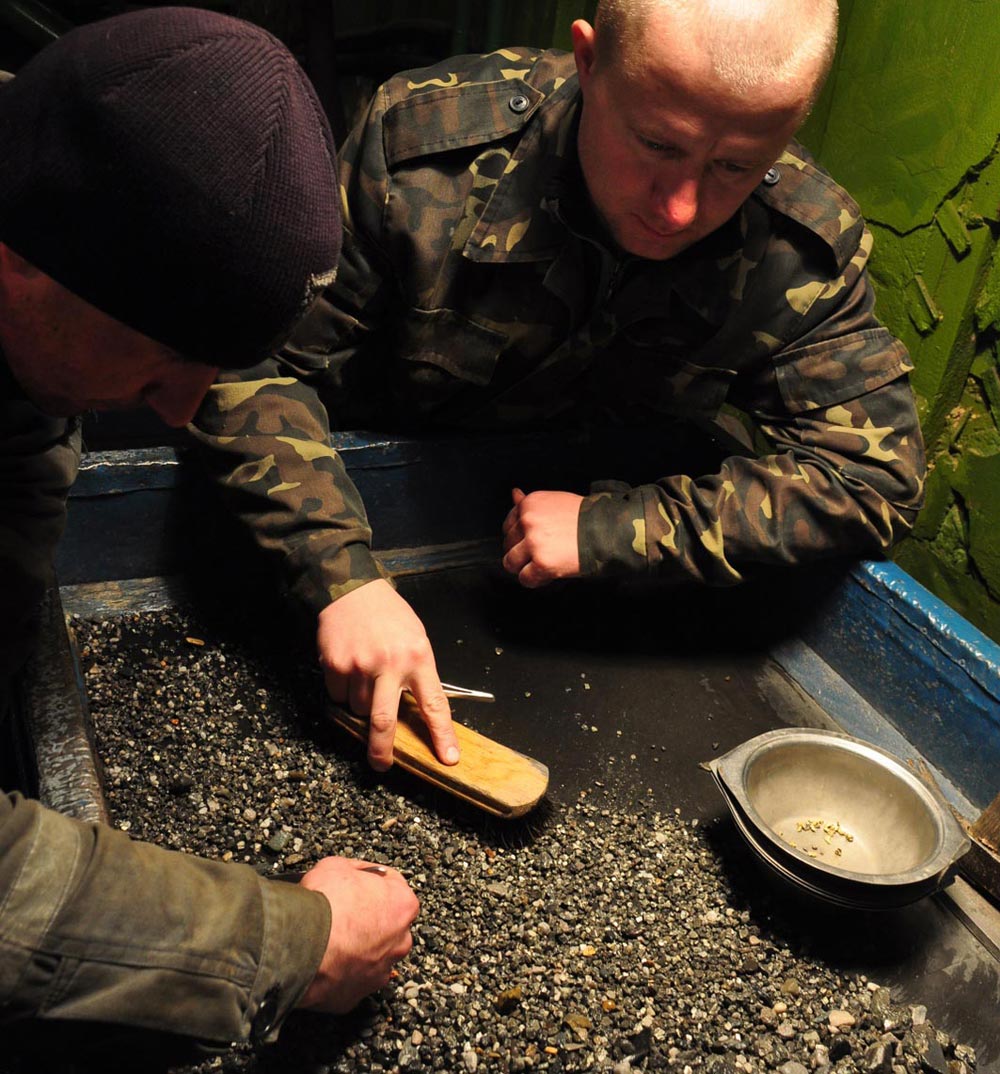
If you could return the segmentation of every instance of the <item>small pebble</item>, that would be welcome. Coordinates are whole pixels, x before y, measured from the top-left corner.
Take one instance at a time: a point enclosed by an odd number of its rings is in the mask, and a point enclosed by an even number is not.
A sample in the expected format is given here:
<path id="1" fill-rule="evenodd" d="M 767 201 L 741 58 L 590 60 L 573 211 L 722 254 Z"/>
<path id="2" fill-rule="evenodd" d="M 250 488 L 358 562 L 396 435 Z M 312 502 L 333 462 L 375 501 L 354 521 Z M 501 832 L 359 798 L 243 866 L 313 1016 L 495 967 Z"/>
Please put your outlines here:
<path id="1" fill-rule="evenodd" d="M 855 1025 L 856 1020 L 853 1015 L 846 1011 L 842 1010 L 830 1010 L 828 1017 L 829 1024 L 832 1029 L 837 1030 L 851 1027 Z"/>

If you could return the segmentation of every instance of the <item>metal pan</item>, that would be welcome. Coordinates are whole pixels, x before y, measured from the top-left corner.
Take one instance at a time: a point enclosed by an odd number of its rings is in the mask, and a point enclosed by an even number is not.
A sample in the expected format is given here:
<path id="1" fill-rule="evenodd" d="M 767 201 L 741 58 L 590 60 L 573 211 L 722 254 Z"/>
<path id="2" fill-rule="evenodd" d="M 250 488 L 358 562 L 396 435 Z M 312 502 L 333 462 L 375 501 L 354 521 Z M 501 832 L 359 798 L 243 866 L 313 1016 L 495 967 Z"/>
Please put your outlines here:
<path id="1" fill-rule="evenodd" d="M 945 802 L 896 757 L 877 747 L 841 733 L 814 729 L 790 728 L 768 732 L 745 743 L 709 764 L 740 831 L 754 850 L 769 866 L 804 890 L 839 905 L 876 909 L 905 905 L 931 894 L 950 880 L 956 863 L 971 845 Z"/>

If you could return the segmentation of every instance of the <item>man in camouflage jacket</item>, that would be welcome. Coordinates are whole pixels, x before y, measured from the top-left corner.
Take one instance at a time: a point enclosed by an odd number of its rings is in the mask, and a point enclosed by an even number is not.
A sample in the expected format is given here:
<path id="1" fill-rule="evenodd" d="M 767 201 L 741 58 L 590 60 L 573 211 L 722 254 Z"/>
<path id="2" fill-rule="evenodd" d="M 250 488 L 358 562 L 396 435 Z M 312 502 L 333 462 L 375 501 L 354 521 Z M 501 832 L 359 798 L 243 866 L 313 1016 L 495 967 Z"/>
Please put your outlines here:
<path id="1" fill-rule="evenodd" d="M 283 555 L 295 592 L 319 614 L 319 645 L 333 695 L 373 714 L 368 756 L 377 768 L 389 764 L 398 688 L 414 684 L 443 760 L 450 744 L 433 656 L 415 616 L 380 576 L 360 499 L 328 437 L 316 388 L 338 428 L 438 426 L 474 430 L 577 420 L 722 420 L 733 407 L 754 420 L 762 450 L 732 455 L 712 475 L 675 474 L 636 488 L 602 489 L 584 497 L 560 491 L 513 492 L 514 505 L 504 524 L 504 566 L 528 587 L 559 578 L 629 572 L 730 586 L 753 564 L 801 564 L 832 556 L 882 554 L 911 524 L 920 501 L 924 462 L 904 346 L 876 321 L 866 266 L 872 242 L 856 203 L 791 139 L 825 77 L 837 33 L 834 0 L 759 0 L 755 3 L 602 0 L 595 25 L 573 24 L 574 54 L 518 48 L 454 59 L 383 84 L 341 154 L 341 181 L 348 230 L 338 275 L 282 354 L 248 373 L 222 375 L 195 422 L 261 544 Z"/>

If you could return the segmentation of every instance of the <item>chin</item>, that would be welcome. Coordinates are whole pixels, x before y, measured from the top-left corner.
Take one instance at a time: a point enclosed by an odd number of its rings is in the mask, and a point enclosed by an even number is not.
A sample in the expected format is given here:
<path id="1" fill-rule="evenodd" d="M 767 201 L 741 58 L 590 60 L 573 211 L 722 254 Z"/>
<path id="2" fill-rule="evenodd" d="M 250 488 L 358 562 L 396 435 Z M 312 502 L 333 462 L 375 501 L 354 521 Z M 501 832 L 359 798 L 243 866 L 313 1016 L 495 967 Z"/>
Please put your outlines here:
<path id="1" fill-rule="evenodd" d="M 688 247 L 693 240 L 683 239 L 673 237 L 662 239 L 656 239 L 645 236 L 641 237 L 631 236 L 631 242 L 627 240 L 619 243 L 627 253 L 647 260 L 662 261 L 671 259 Z"/>
<path id="2" fill-rule="evenodd" d="M 695 242 L 698 236 L 686 232 L 663 236 L 656 234 L 640 222 L 629 220 L 616 229 L 615 238 L 621 249 L 630 254 L 644 259 L 658 261 L 668 260 L 676 256 Z"/>

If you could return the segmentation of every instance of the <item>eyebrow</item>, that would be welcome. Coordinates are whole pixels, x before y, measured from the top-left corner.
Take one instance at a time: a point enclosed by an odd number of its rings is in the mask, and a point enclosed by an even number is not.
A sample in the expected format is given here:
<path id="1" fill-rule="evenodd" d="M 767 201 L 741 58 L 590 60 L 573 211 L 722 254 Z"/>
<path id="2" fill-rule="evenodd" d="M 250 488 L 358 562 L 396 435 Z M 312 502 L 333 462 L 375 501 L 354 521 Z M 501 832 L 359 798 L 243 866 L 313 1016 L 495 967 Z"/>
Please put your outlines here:
<path id="1" fill-rule="evenodd" d="M 712 158 L 751 168 L 761 165 L 765 162 L 766 155 L 756 152 L 750 147 L 735 149 L 729 152 L 713 153 Z M 675 132 L 666 133 L 659 135 L 647 129 L 641 128 L 632 122 L 626 125 L 636 136 L 645 141 L 654 143 L 665 148 L 674 149 L 687 154 L 688 150 L 682 145 Z"/>

